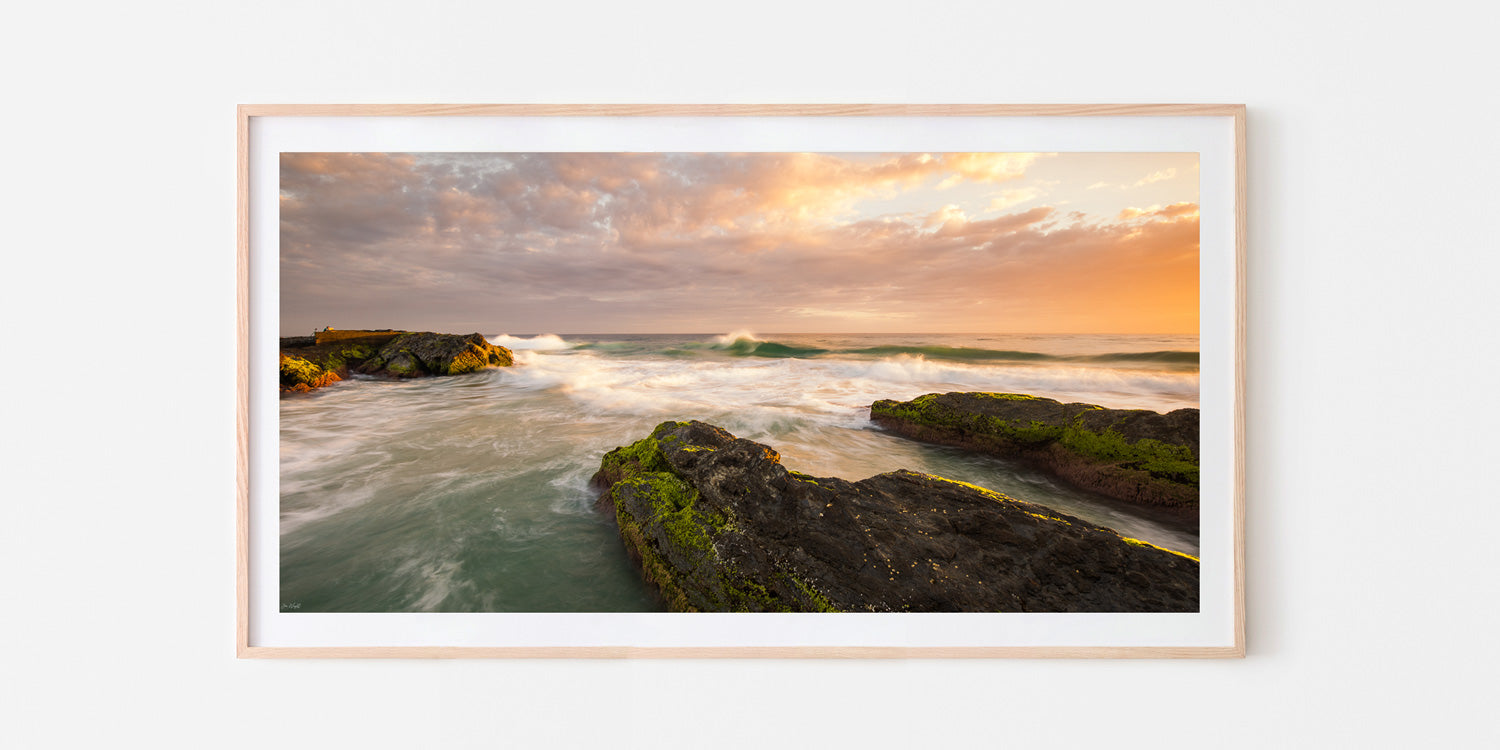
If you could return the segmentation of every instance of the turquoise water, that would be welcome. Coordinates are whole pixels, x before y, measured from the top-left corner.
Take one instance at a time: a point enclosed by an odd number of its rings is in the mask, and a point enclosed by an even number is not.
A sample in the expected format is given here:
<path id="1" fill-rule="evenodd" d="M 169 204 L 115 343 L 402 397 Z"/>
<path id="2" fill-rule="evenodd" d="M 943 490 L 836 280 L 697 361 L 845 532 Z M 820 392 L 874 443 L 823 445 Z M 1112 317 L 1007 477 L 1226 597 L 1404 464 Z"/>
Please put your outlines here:
<path id="1" fill-rule="evenodd" d="M 662 420 L 702 419 L 777 449 L 788 467 L 808 474 L 856 479 L 901 468 L 948 476 L 1049 506 L 1171 549 L 1197 554 L 1196 529 L 1069 487 L 1006 462 L 897 438 L 870 425 L 867 408 L 873 400 L 955 390 L 1012 391 L 1123 408 L 1169 409 L 1198 405 L 1197 339 L 1191 336 L 767 335 L 492 335 L 491 340 L 516 351 L 516 366 L 467 375 L 400 382 L 357 379 L 280 400 L 281 601 L 284 612 L 496 611 L 599 612 L 658 610 L 623 551 L 611 521 L 594 510 L 595 492 L 587 485 L 604 452 L 644 436 Z"/>

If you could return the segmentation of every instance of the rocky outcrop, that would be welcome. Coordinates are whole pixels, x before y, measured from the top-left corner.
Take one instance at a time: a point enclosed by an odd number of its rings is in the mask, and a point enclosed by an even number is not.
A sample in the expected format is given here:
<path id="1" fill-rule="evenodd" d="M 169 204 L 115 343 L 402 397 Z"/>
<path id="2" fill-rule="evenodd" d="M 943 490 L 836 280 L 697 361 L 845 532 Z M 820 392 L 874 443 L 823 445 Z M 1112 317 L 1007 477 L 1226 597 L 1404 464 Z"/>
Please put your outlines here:
<path id="1" fill-rule="evenodd" d="M 290 356 L 283 354 L 280 358 L 280 390 L 287 392 L 305 392 L 331 384 L 342 379 L 337 373 L 328 371 L 316 364 L 300 357 Z"/>
<path id="2" fill-rule="evenodd" d="M 1199 409 L 1179 409 L 1166 414 L 1145 410 L 1117 410 L 1084 403 L 1064 404 L 1054 400 L 1019 394 L 957 392 L 925 395 L 906 402 L 882 400 L 871 405 L 871 421 L 895 433 L 918 440 L 960 447 L 1004 458 L 1018 459 L 1084 488 L 1124 501 L 1167 508 L 1196 515 L 1199 499 Z"/>
<path id="3" fill-rule="evenodd" d="M 423 332 L 375 331 L 339 331 L 325 337 L 326 332 L 320 332 L 314 337 L 290 337 L 282 339 L 281 370 L 281 387 L 283 391 L 306 391 L 349 377 L 351 373 L 393 379 L 462 374 L 490 367 L 509 366 L 513 363 L 512 353 L 506 348 L 490 344 L 478 333 L 466 335 Z"/>
<path id="4" fill-rule="evenodd" d="M 508 349 L 490 344 L 478 333 L 464 335 L 428 333 L 406 333 L 392 339 L 356 368 L 358 373 L 395 378 L 405 378 L 462 374 L 490 367 L 509 366 L 513 363 L 512 353 Z"/>
<path id="5" fill-rule="evenodd" d="M 887 473 L 856 482 L 805 475 L 784 469 L 775 450 L 701 422 L 666 422 L 645 439 L 607 453 L 593 481 L 604 490 L 599 503 L 614 514 L 624 546 L 672 611 L 874 611 L 1197 612 L 1199 561 L 973 485 L 908 471 Z"/>

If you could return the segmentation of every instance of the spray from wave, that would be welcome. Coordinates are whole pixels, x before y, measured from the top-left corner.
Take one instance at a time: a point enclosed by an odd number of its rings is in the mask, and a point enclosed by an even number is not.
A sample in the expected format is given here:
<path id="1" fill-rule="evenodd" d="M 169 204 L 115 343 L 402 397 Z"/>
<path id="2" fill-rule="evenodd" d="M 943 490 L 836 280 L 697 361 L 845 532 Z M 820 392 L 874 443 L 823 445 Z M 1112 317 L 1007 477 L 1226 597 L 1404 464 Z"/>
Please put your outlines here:
<path id="1" fill-rule="evenodd" d="M 492 344 L 505 347 L 513 351 L 521 350 L 554 351 L 573 349 L 577 346 L 554 334 L 542 334 L 530 338 L 516 337 L 505 334 L 500 334 L 486 339 Z"/>
<path id="2" fill-rule="evenodd" d="M 741 342 L 752 343 L 757 343 L 761 341 L 755 334 L 747 329 L 738 329 L 722 335 L 715 337 L 714 343 L 722 347 L 728 347 Z"/>
<path id="3" fill-rule="evenodd" d="M 747 330 L 738 330 L 727 334 L 715 337 L 711 348 L 736 356 L 771 358 L 807 358 L 829 353 L 830 349 L 795 345 L 760 339 Z"/>
<path id="4" fill-rule="evenodd" d="M 787 357 L 760 359 L 749 357 L 688 359 L 672 356 L 616 356 L 589 350 L 566 353 L 517 351 L 517 366 L 500 375 L 521 389 L 564 393 L 587 412 L 636 414 L 678 418 L 785 411 L 850 426 L 864 424 L 870 402 L 885 398 L 911 398 L 924 393 L 961 390 L 1015 392 L 1122 407 L 1164 410 L 1197 405 L 1198 373 L 1120 369 L 1072 364 L 1038 365 L 935 361 L 912 353 L 878 358 L 827 357 L 810 359 Z"/>
<path id="5" fill-rule="evenodd" d="M 805 342 L 791 342 L 762 339 L 745 328 L 715 337 L 707 345 L 688 343 L 681 348 L 659 352 L 671 356 L 679 356 L 704 349 L 730 356 L 770 358 L 818 358 L 851 357 L 863 359 L 878 359 L 907 356 L 956 362 L 1037 363 L 1098 363 L 1151 365 L 1181 370 L 1194 369 L 1199 365 L 1199 353 L 1195 351 L 1172 350 L 1089 353 L 1049 353 L 1036 351 L 947 345 L 940 343 L 914 343 L 843 347 L 811 345 Z"/>
<path id="6" fill-rule="evenodd" d="M 870 403 L 948 391 L 1017 392 L 1119 408 L 1168 410 L 1199 405 L 1196 336 L 1061 336 L 990 334 L 756 334 L 740 329 L 727 334 L 501 334 L 488 339 L 515 352 L 515 366 L 448 378 L 427 378 L 401 382 L 351 381 L 308 398 L 284 399 L 280 407 L 280 595 L 309 611 L 649 611 L 656 606 L 639 573 L 619 551 L 618 532 L 594 513 L 595 492 L 588 484 L 605 452 L 637 439 L 663 420 L 701 419 L 776 448 L 788 466 L 817 475 L 855 479 L 901 468 L 947 476 L 1047 505 L 1151 543 L 1196 553 L 1197 537 L 1090 501 L 1052 482 L 988 460 L 926 446 L 871 428 Z"/>

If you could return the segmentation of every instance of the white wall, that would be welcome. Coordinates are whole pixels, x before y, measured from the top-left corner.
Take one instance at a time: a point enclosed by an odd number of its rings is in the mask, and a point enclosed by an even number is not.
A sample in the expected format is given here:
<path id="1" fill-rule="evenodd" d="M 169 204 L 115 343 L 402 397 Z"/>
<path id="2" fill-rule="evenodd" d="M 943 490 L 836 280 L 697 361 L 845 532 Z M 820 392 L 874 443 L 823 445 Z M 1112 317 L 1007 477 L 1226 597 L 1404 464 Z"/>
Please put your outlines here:
<path id="1" fill-rule="evenodd" d="M 1494 32 L 1500 20 L 1492 4 L 1259 2 L 1221 11 L 1200 2 L 981 3 L 813 2 L 702 3 L 394 3 L 100 3 L 80 8 L 34 2 L 6 10 L 0 199 L 6 217 L 0 283 L 0 405 L 1 735 L 10 747 L 81 746 L 137 736 L 160 746 L 740 746 L 791 745 L 1294 747 L 1495 746 L 1496 606 L 1492 541 L 1500 522 L 1495 485 L 1495 242 L 1491 214 L 1497 166 Z M 232 658 L 234 105 L 239 102 L 409 102 L 791 102 L 1246 102 L 1250 107 L 1250 658 L 1224 662 L 244 662 Z"/>

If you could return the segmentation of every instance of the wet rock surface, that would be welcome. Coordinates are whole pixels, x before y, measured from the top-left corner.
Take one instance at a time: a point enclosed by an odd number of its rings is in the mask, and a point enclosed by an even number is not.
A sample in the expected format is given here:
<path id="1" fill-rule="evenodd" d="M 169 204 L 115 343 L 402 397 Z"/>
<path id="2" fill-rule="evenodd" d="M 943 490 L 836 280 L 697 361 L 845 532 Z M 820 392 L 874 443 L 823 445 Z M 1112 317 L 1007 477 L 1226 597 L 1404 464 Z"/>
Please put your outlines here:
<path id="1" fill-rule="evenodd" d="M 512 353 L 508 349 L 490 344 L 483 336 L 477 333 L 466 335 L 429 333 L 405 333 L 387 342 L 370 358 L 359 365 L 357 371 L 363 374 L 399 378 L 462 374 L 490 367 L 509 366 L 513 363 Z"/>
<path id="2" fill-rule="evenodd" d="M 1147 410 L 1116 410 L 1083 403 L 1067 403 L 1021 394 L 955 392 L 943 394 L 928 394 L 909 401 L 878 400 L 871 407 L 871 421 L 896 434 L 923 441 L 954 446 L 1004 458 L 1019 459 L 1085 489 L 1127 502 L 1168 508 L 1196 517 L 1199 500 L 1199 409 L 1184 408 L 1163 414 Z"/>
<path id="3" fill-rule="evenodd" d="M 510 366 L 513 362 L 512 352 L 504 347 L 492 345 L 479 333 L 465 335 L 423 332 L 376 331 L 338 331 L 331 334 L 322 331 L 314 337 L 288 337 L 282 339 L 281 362 L 281 387 L 283 391 L 307 391 L 347 378 L 353 373 L 388 379 L 401 379 L 462 374 L 490 367 Z"/>
<path id="4" fill-rule="evenodd" d="M 702 422 L 667 422 L 657 427 L 650 437 L 607 453 L 593 481 L 602 489 L 601 507 L 615 514 L 623 543 L 671 610 L 679 611 L 875 611 L 1190 612 L 1198 610 L 1198 560 L 1137 541 L 1066 515 L 967 484 L 909 471 L 891 472 L 855 482 L 804 475 L 785 469 L 774 450 Z"/>

